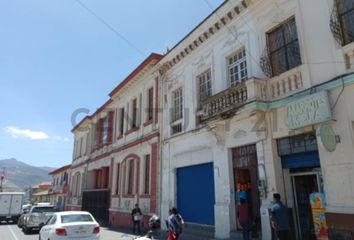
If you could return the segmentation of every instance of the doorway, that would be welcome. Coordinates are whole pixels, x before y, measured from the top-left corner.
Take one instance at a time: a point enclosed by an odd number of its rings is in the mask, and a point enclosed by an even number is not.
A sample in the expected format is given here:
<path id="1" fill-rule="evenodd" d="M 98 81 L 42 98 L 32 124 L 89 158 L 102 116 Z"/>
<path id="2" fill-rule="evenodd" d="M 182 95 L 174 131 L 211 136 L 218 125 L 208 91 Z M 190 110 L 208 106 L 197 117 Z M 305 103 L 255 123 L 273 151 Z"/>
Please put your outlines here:
<path id="1" fill-rule="evenodd" d="M 236 209 L 235 215 L 237 216 L 237 210 L 240 203 L 241 198 L 245 199 L 250 209 L 250 216 L 253 220 L 254 224 L 252 231 L 252 235 L 256 238 L 261 230 L 260 213 L 260 197 L 258 189 L 258 164 L 256 146 L 254 143 L 253 145 L 249 145 L 235 148 L 232 149 L 232 154 L 234 185 Z M 235 230 L 241 230 L 240 226 L 235 226 Z"/>
<path id="2" fill-rule="evenodd" d="M 320 172 L 302 172 L 298 173 L 294 173 L 290 175 L 292 184 L 294 200 L 294 211 L 296 230 L 296 239 L 309 240 L 316 240 L 315 230 L 313 224 L 312 211 L 310 201 L 310 194 L 316 192 L 322 192 L 321 185 L 321 177 Z"/>
<path id="3" fill-rule="evenodd" d="M 202 164 L 179 168 L 177 170 L 177 206 L 185 221 L 191 223 L 210 225 L 215 225 L 215 192 L 214 171 L 214 167 L 213 163 L 205 163 L 207 164 Z"/>

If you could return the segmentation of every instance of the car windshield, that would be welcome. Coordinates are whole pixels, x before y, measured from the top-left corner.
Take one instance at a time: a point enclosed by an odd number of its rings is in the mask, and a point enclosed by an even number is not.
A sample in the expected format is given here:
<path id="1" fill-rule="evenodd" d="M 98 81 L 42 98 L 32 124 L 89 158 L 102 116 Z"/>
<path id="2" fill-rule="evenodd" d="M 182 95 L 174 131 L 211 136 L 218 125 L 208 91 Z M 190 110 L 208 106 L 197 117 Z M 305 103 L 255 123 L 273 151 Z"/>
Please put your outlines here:
<path id="1" fill-rule="evenodd" d="M 55 209 L 52 207 L 35 207 L 32 209 L 32 213 L 38 213 L 51 212 L 55 212 Z"/>
<path id="2" fill-rule="evenodd" d="M 64 223 L 81 222 L 93 222 L 93 220 L 91 216 L 87 214 L 74 214 L 70 215 L 65 215 L 61 216 L 61 222 Z"/>

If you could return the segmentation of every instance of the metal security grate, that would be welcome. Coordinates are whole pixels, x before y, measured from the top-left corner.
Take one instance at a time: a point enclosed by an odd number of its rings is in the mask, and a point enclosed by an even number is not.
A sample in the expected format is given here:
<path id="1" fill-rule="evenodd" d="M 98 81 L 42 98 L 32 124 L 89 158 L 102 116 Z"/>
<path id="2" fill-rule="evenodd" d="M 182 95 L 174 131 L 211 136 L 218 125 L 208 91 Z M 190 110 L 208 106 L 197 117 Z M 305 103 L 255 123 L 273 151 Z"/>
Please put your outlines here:
<path id="1" fill-rule="evenodd" d="M 99 190 L 85 191 L 83 192 L 82 205 L 82 210 L 90 212 L 94 217 L 100 224 L 101 225 L 106 225 L 108 224 L 109 216 L 109 211 L 108 213 L 109 205 L 109 192 L 111 192 L 107 189 L 103 189 L 105 190 Z"/>
<path id="2" fill-rule="evenodd" d="M 333 6 L 330 19 L 330 29 L 334 38 L 339 45 L 343 45 L 343 39 L 340 22 L 339 20 L 337 6 L 337 1 L 333 1 Z"/>

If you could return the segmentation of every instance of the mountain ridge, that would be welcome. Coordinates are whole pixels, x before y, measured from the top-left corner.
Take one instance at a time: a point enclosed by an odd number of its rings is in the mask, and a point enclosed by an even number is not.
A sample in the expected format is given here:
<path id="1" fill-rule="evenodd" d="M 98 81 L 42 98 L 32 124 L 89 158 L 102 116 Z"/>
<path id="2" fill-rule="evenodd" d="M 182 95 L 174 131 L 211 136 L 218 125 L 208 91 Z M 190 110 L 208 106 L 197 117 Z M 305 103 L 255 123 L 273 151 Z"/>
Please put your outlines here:
<path id="1" fill-rule="evenodd" d="M 3 183 L 3 191 L 23 191 L 30 186 L 38 184 L 42 182 L 49 181 L 53 178 L 48 174 L 57 168 L 45 167 L 39 167 L 33 166 L 18 160 L 14 158 L 10 158 L 8 159 L 4 159 L 0 160 L 0 172 L 5 171 L 5 177 Z"/>

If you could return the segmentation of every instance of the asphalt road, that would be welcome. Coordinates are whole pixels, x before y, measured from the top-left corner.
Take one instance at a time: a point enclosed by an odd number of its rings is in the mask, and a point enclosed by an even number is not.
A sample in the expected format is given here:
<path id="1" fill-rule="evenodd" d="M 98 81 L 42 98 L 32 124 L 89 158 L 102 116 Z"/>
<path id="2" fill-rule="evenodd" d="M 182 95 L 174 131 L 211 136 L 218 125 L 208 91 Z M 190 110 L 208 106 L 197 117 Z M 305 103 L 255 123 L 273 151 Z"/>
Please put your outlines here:
<path id="1" fill-rule="evenodd" d="M 18 226 L 14 224 L 10 224 L 2 223 L 0 226 L 0 240 L 38 240 L 38 232 L 34 232 L 27 235 L 24 234 L 21 229 L 17 227 Z M 105 228 L 101 228 L 101 240 L 132 240 L 136 238 L 137 236 L 121 232 L 110 230 Z"/>

